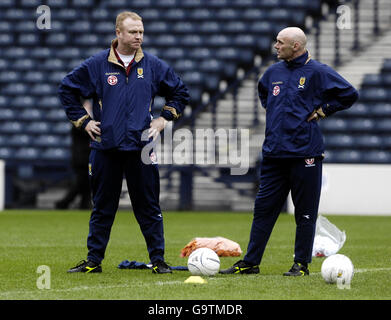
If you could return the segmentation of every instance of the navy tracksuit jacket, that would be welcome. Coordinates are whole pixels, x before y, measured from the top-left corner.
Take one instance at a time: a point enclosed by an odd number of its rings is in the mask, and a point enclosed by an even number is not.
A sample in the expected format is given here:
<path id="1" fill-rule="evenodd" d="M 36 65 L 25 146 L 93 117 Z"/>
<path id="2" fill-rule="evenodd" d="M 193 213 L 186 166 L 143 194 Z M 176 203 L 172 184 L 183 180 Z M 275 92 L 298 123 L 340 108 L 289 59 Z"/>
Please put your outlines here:
<path id="1" fill-rule="evenodd" d="M 254 207 L 254 215 L 248 248 L 244 261 L 257 266 L 260 263 L 268 240 L 278 216 L 290 191 L 295 208 L 296 233 L 294 253 L 295 257 L 293 261 L 306 264 L 312 261 L 312 249 L 321 190 L 322 174 L 322 163 L 324 151 L 323 137 L 317 121 L 306 121 L 313 111 L 317 110 L 320 115 L 327 117 L 338 111 L 348 108 L 358 99 L 358 93 L 348 82 L 330 67 L 311 59 L 308 52 L 289 62 L 282 61 L 269 67 L 261 78 L 258 85 L 259 96 L 262 104 L 266 109 L 266 120 L 265 139 L 263 143 L 260 184 Z M 333 121 L 331 118 L 320 121 Z"/>
<path id="2" fill-rule="evenodd" d="M 111 229 L 118 206 L 124 176 L 125 177 L 134 213 L 145 239 L 151 263 L 164 259 L 164 242 L 162 213 L 159 204 L 159 174 L 156 162 L 147 163 L 141 159 L 141 149 L 151 141 L 144 139 L 143 132 L 149 128 L 152 117 L 151 113 L 154 97 L 158 95 L 165 98 L 166 104 L 160 113 L 166 120 L 176 120 L 182 113 L 189 100 L 188 90 L 182 81 L 164 61 L 140 49 L 136 53 L 132 65 L 126 69 L 114 51 L 118 41 L 114 39 L 110 49 L 104 50 L 86 60 L 63 79 L 59 89 L 59 96 L 69 120 L 78 128 L 84 128 L 91 119 L 80 103 L 80 97 L 91 98 L 93 102 L 93 119 L 100 122 L 101 134 L 96 141 L 91 142 L 89 172 L 94 205 L 91 215 L 89 232 L 87 243 L 89 260 L 99 263 L 103 260 Z"/>

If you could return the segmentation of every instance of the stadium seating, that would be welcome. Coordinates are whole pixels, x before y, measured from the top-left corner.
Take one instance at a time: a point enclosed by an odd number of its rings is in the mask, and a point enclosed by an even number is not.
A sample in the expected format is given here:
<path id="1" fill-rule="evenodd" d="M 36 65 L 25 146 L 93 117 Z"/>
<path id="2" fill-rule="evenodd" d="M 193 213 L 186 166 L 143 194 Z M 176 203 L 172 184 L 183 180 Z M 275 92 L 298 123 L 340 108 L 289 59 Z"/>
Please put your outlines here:
<path id="1" fill-rule="evenodd" d="M 385 59 L 381 71 L 377 74 L 369 74 L 365 75 L 360 91 L 360 97 L 358 102 L 353 107 L 333 115 L 333 119 L 329 119 L 319 122 L 324 133 L 326 149 L 327 149 L 325 162 L 357 163 L 391 163 L 391 141 L 390 137 L 391 133 L 391 59 Z"/>
<path id="2" fill-rule="evenodd" d="M 240 68 L 246 71 L 254 66 L 256 56 L 270 57 L 272 45 L 276 34 L 283 26 L 294 25 L 304 27 L 306 16 L 320 16 L 322 0 L 125 0 L 48 0 L 44 2 L 51 8 L 51 30 L 38 30 L 34 20 L 38 17 L 35 10 L 43 1 L 35 0 L 1 0 L 0 8 L 0 158 L 21 163 L 25 162 L 62 163 L 69 167 L 70 153 L 70 124 L 65 115 L 57 96 L 58 85 L 64 76 L 88 57 L 102 49 L 108 48 L 115 35 L 114 29 L 116 14 L 125 9 L 135 10 L 143 17 L 145 30 L 144 49 L 167 61 L 185 81 L 190 91 L 192 109 L 202 104 L 203 93 L 207 92 L 211 96 L 218 93 L 221 81 L 233 83 Z M 361 91 L 360 102 L 353 107 L 339 114 L 331 121 L 320 122 L 324 132 L 329 162 L 362 162 L 385 163 L 390 162 L 391 142 L 391 121 L 387 119 L 391 114 L 390 92 L 391 84 L 391 60 L 385 60 L 380 74 L 366 76 Z M 163 102 L 156 98 L 153 113 L 157 114 Z"/>

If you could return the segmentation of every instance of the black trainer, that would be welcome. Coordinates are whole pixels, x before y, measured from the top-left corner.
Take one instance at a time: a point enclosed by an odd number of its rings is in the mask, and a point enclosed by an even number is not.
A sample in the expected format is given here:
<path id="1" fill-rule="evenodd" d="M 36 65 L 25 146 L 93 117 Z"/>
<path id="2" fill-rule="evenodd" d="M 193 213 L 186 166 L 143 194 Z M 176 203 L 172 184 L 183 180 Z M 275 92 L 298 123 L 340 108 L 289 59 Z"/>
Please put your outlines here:
<path id="1" fill-rule="evenodd" d="M 218 272 L 221 274 L 258 274 L 259 272 L 259 266 L 257 265 L 251 265 L 242 260 L 241 260 L 237 262 L 236 262 L 233 266 L 227 269 L 221 270 Z"/>
<path id="2" fill-rule="evenodd" d="M 289 271 L 284 273 L 283 275 L 286 276 L 302 276 L 309 275 L 309 271 L 307 267 L 307 266 L 297 262 L 295 262 Z"/>
<path id="3" fill-rule="evenodd" d="M 101 273 L 102 271 L 102 267 L 99 265 L 91 261 L 87 260 L 88 261 L 82 260 L 76 266 L 72 268 L 67 271 L 69 273 L 81 272 L 86 273 Z"/>
<path id="4" fill-rule="evenodd" d="M 154 262 L 152 266 L 152 273 L 159 274 L 173 273 L 170 267 L 163 261 L 156 261 L 158 262 Z"/>

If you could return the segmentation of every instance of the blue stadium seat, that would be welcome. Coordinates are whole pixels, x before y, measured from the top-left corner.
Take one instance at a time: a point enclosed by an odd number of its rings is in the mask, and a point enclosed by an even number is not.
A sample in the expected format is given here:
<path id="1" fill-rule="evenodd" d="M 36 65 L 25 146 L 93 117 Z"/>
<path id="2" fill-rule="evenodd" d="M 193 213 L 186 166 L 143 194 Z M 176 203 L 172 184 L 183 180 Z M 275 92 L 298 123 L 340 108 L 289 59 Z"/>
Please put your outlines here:
<path id="1" fill-rule="evenodd" d="M 381 71 L 382 72 L 391 72 L 391 59 L 385 59 L 383 63 L 383 65 Z"/>
<path id="2" fill-rule="evenodd" d="M 23 129 L 22 126 L 22 124 L 18 121 L 7 121 L 0 123 L 0 132 L 6 134 L 12 134 L 21 133 Z"/>
<path id="3" fill-rule="evenodd" d="M 202 48 L 195 48 L 191 50 L 187 51 L 186 57 L 187 56 L 191 59 L 195 60 L 199 60 L 201 61 L 207 59 L 211 59 L 213 56 L 213 52 L 214 52 L 211 48 L 207 48 L 206 47 Z"/>
<path id="4" fill-rule="evenodd" d="M 198 9 L 191 10 L 191 11 L 188 16 L 189 20 L 192 21 L 213 21 L 215 17 L 215 15 L 209 10 L 205 8 L 196 8 Z"/>
<path id="5" fill-rule="evenodd" d="M 348 128 L 347 121 L 343 119 L 339 118 L 331 118 L 329 119 L 325 119 L 324 121 L 320 121 L 319 124 L 323 132 L 331 132 L 335 133 L 340 132 L 346 132 L 347 128 Z"/>
<path id="6" fill-rule="evenodd" d="M 11 49 L 10 47 L 4 49 L 2 52 L 2 56 L 6 58 L 14 59 L 23 58 L 30 56 L 30 49 L 29 49 L 22 47 L 14 47 L 14 43 Z"/>
<path id="7" fill-rule="evenodd" d="M 0 34 L 0 47 L 5 47 L 10 46 L 14 44 L 14 38 L 12 34 Z"/>
<path id="8" fill-rule="evenodd" d="M 363 79 L 362 86 L 375 87 L 383 86 L 382 85 L 382 76 L 379 74 L 366 74 Z"/>
<path id="9" fill-rule="evenodd" d="M 231 4 L 229 0 L 208 0 L 207 5 L 210 8 L 225 8 L 230 7 Z"/>
<path id="10" fill-rule="evenodd" d="M 4 71 L 0 72 L 0 83 L 4 83 L 6 84 L 12 82 L 19 82 L 20 77 L 20 73 L 18 72 L 7 70 L 9 71 Z"/>
<path id="11" fill-rule="evenodd" d="M 165 20 L 169 22 L 170 23 L 182 21 L 186 21 L 187 15 L 186 11 L 180 8 L 176 8 L 174 9 L 169 9 L 165 11 L 165 15 L 164 16 Z M 160 1 L 159 2 L 160 4 Z"/>
<path id="12" fill-rule="evenodd" d="M 146 29 L 145 32 L 149 34 L 156 34 L 165 33 L 169 32 L 170 28 L 168 23 L 164 21 L 154 21 L 150 23 L 144 28 Z"/>
<path id="13" fill-rule="evenodd" d="M 368 133 L 372 132 L 376 129 L 376 125 L 374 121 L 374 120 L 367 118 L 358 118 L 360 119 L 356 119 L 346 120 L 348 125 L 348 130 L 352 132 L 357 132 Z"/>
<path id="14" fill-rule="evenodd" d="M 387 118 L 389 119 L 385 118 L 387 119 L 383 119 L 377 120 L 376 127 L 376 129 L 382 133 L 391 134 L 391 119 Z"/>
<path id="15" fill-rule="evenodd" d="M 12 24 L 7 21 L 0 21 L 0 32 L 3 33 L 11 32 L 13 28 L 12 29 Z"/>
<path id="16" fill-rule="evenodd" d="M 11 99 L 6 96 L 2 95 L 0 95 L 0 108 L 5 108 L 10 107 L 10 101 Z"/>
<path id="17" fill-rule="evenodd" d="M 221 34 L 212 34 L 211 36 L 207 38 L 205 42 L 207 45 L 207 46 L 212 48 L 227 47 L 231 44 L 231 38 L 232 37 Z"/>
<path id="18" fill-rule="evenodd" d="M 391 135 L 387 135 L 383 136 L 380 136 L 382 141 L 382 146 L 384 149 L 388 149 L 391 150 Z"/>
<path id="19" fill-rule="evenodd" d="M 384 164 L 391 163 L 391 152 L 387 151 L 376 150 L 372 150 L 372 151 L 365 152 L 363 155 L 363 162 L 368 163 L 373 163 Z"/>
<path id="20" fill-rule="evenodd" d="M 190 71 L 186 72 L 183 72 L 182 77 L 183 82 L 189 85 L 201 86 L 202 85 L 204 81 L 204 77 L 202 73 L 197 71 Z"/>
<path id="21" fill-rule="evenodd" d="M 112 34 L 114 38 L 115 28 L 115 23 L 111 21 L 100 21 L 102 22 L 97 22 L 94 26 L 94 33 L 111 34 Z"/>
<path id="22" fill-rule="evenodd" d="M 360 98 L 361 102 L 365 101 L 374 102 L 387 102 L 389 98 L 387 90 L 383 88 L 365 88 L 360 91 Z"/>
<path id="23" fill-rule="evenodd" d="M 60 161 L 62 161 L 69 160 L 71 155 L 69 150 L 65 148 L 48 148 L 42 153 L 41 158 L 45 160 Z"/>
<path id="24" fill-rule="evenodd" d="M 32 134 L 42 134 L 49 133 L 51 129 L 49 123 L 45 121 L 34 121 L 30 122 L 26 122 L 24 126 L 23 125 L 24 131 L 24 132 Z"/>
<path id="25" fill-rule="evenodd" d="M 176 62 L 175 62 L 173 66 L 176 72 L 180 73 L 192 71 L 198 69 L 197 63 L 193 60 L 189 59 L 181 59 Z"/>
<path id="26" fill-rule="evenodd" d="M 83 55 L 81 53 L 81 49 L 76 47 L 66 47 L 58 51 L 57 49 L 55 52 L 55 56 L 52 56 L 52 58 L 56 57 L 62 59 L 81 59 L 79 58 Z"/>
<path id="27" fill-rule="evenodd" d="M 37 67 L 35 60 L 27 58 L 23 59 L 17 59 L 12 61 L 11 64 L 11 69 L 17 71 L 33 70 L 34 69 Z M 8 62 L 6 70 L 7 69 L 9 69 L 9 64 Z M 4 68 L 1 67 L 1 61 L 0 64 L 0 70 Z M 38 67 L 41 68 L 41 65 Z"/>
<path id="28" fill-rule="evenodd" d="M 72 7 L 81 8 L 93 8 L 95 5 L 95 1 L 93 0 L 72 0 Z"/>
<path id="29" fill-rule="evenodd" d="M 391 72 L 387 74 L 386 73 L 382 74 L 382 82 L 385 87 L 391 88 Z"/>
<path id="30" fill-rule="evenodd" d="M 59 71 L 55 71 L 49 75 L 47 79 L 49 83 L 56 85 L 59 85 L 60 83 L 67 74 L 67 72 Z"/>
<path id="31" fill-rule="evenodd" d="M 46 35 L 45 43 L 46 45 L 55 47 L 59 46 L 63 46 L 68 44 L 69 42 L 69 38 L 67 34 L 65 33 L 53 33 Z M 58 50 L 61 51 L 63 50 Z"/>
<path id="32" fill-rule="evenodd" d="M 71 126 L 72 126 L 70 122 L 66 122 L 60 121 L 62 122 L 57 122 L 57 123 L 52 125 L 52 132 L 56 134 L 63 134 L 61 135 L 69 134 L 71 130 Z"/>
<path id="33" fill-rule="evenodd" d="M 245 23 L 241 21 L 232 21 L 225 23 L 223 29 L 222 27 L 222 32 L 233 34 L 238 33 L 247 33 L 249 30 L 248 25 Z"/>
<path id="34" fill-rule="evenodd" d="M 215 21 L 203 21 L 205 22 L 201 22 L 198 26 L 198 30 L 200 34 L 205 34 L 209 35 L 211 34 L 218 33 L 222 32 L 223 26 L 219 23 Z"/>
<path id="35" fill-rule="evenodd" d="M 32 85 L 32 86 L 30 90 L 30 94 L 38 96 L 50 95 L 57 92 L 58 88 L 56 88 L 56 86 L 48 84 L 49 83 L 40 83 Z"/>
<path id="36" fill-rule="evenodd" d="M 9 60 L 7 59 L 1 59 L 0 57 L 0 71 L 5 70 L 9 70 Z M 13 70 L 15 70 L 14 67 Z"/>
<path id="37" fill-rule="evenodd" d="M 27 122 L 32 121 L 39 121 L 43 119 L 44 118 L 44 114 L 38 109 L 33 109 L 27 108 L 29 109 L 24 109 L 23 111 L 19 113 L 18 117 L 19 119 Z"/>
<path id="38" fill-rule="evenodd" d="M 200 8 L 203 4 L 204 6 L 203 0 L 181 0 L 180 3 L 181 7 L 188 9 L 193 9 Z"/>
<path id="39" fill-rule="evenodd" d="M 26 33 L 33 33 L 37 31 L 36 21 L 31 21 L 25 20 L 27 21 L 22 21 L 15 23 L 14 27 L 13 25 L 13 30 L 17 32 Z M 0 24 L 0 31 L 1 29 L 1 22 Z"/>
<path id="40" fill-rule="evenodd" d="M 42 4 L 41 1 L 37 0 L 19 0 L 21 1 L 20 4 L 23 7 L 30 8 L 34 8 L 34 9 L 38 7 L 38 6 Z"/>
<path id="41" fill-rule="evenodd" d="M 184 34 L 197 33 L 197 29 L 198 30 L 194 23 L 187 21 L 181 21 L 174 23 L 174 24 L 171 31 L 173 33 L 180 34 Z"/>
<path id="42" fill-rule="evenodd" d="M 31 142 L 32 138 L 31 135 L 25 134 L 13 134 L 15 135 L 11 135 L 7 142 L 7 145 L 15 147 L 22 147 L 31 146 Z"/>
<path id="43" fill-rule="evenodd" d="M 11 83 L 6 85 L 2 88 L 0 88 L 0 91 L 2 94 L 9 95 L 13 96 L 26 95 L 28 91 L 28 87 L 26 84 L 20 83 Z"/>
<path id="44" fill-rule="evenodd" d="M 106 8 L 98 7 L 99 8 L 94 8 L 91 13 L 91 18 L 99 23 L 101 23 L 100 22 L 104 24 L 108 23 L 112 23 L 114 22 L 110 20 L 111 18 L 110 11 L 107 9 Z M 105 20 L 107 21 L 102 21 Z M 113 28 L 112 30 L 114 30 Z"/>
<path id="45" fill-rule="evenodd" d="M 34 146 L 43 147 L 58 147 L 62 145 L 62 142 L 59 136 L 51 134 L 47 134 L 43 135 L 40 135 L 34 139 L 33 138 L 33 142 Z"/>
<path id="46" fill-rule="evenodd" d="M 13 150 L 12 148 L 4 147 L 0 147 L 0 159 L 4 159 L 7 160 L 12 158 L 13 156 Z"/>
<path id="47" fill-rule="evenodd" d="M 0 111 L 0 121 L 2 121 L 7 120 L 7 121 L 11 120 L 15 120 L 16 116 L 14 110 L 12 109 L 6 108 L 8 109 L 1 108 Z"/>
<path id="48" fill-rule="evenodd" d="M 354 140 L 352 136 L 348 134 L 342 134 L 344 133 L 340 134 L 329 134 L 324 136 L 325 144 L 326 149 L 333 148 L 331 149 L 340 148 L 349 148 L 353 147 L 354 143 Z"/>
<path id="49" fill-rule="evenodd" d="M 40 152 L 38 149 L 31 147 L 24 147 L 17 149 L 14 155 L 15 159 L 22 160 L 35 160 L 39 158 Z"/>
<path id="50" fill-rule="evenodd" d="M 157 7 L 164 8 L 164 9 L 171 8 L 175 8 L 177 5 L 177 1 L 175 0 L 158 0 L 160 1 L 156 2 Z"/>
<path id="51" fill-rule="evenodd" d="M 78 46 L 81 47 L 91 47 L 96 46 L 100 44 L 100 38 L 98 35 L 92 34 L 79 34 L 81 35 L 77 35 L 73 40 L 73 43 Z"/>
<path id="52" fill-rule="evenodd" d="M 342 163 L 360 163 L 363 161 L 363 157 L 365 153 L 365 152 L 362 153 L 358 151 L 354 150 L 343 150 L 339 152 L 337 152 L 336 151 L 335 156 L 334 158 L 335 162 Z"/>
<path id="53" fill-rule="evenodd" d="M 54 53 L 58 51 L 48 47 L 42 46 L 41 47 L 33 48 L 28 52 L 28 55 L 23 55 L 23 58 L 27 56 L 31 58 L 42 59 L 48 58 L 46 59 L 48 59 L 53 57 Z"/>
<path id="54" fill-rule="evenodd" d="M 217 10 L 215 16 L 214 16 L 217 21 L 222 21 L 226 22 L 230 21 L 237 20 L 239 19 L 240 15 L 237 10 L 230 8 L 223 8 L 225 9 L 221 9 Z"/>
<path id="55" fill-rule="evenodd" d="M 68 0 L 47 0 L 47 2 L 48 6 L 56 8 L 66 8 L 68 5 Z"/>
<path id="56" fill-rule="evenodd" d="M 203 38 L 200 36 L 196 34 L 188 34 L 183 36 L 182 36 L 180 40 L 179 41 L 179 46 L 184 47 L 201 47 L 204 45 Z"/>
<path id="57" fill-rule="evenodd" d="M 34 97 L 27 95 L 22 95 L 14 98 L 9 101 L 9 106 L 15 109 L 18 108 L 18 109 L 29 108 L 34 108 L 35 106 L 36 101 Z"/>
<path id="58" fill-rule="evenodd" d="M 372 111 L 372 106 L 368 104 L 362 103 L 356 103 L 351 107 L 342 111 L 341 111 L 337 114 L 342 117 L 352 118 L 353 117 L 365 117 L 369 116 Z"/>
<path id="59" fill-rule="evenodd" d="M 168 34 L 162 34 L 164 35 L 160 35 L 156 36 L 153 42 L 153 45 L 159 47 L 169 47 L 176 46 L 178 45 L 178 41 L 176 36 Z"/>
<path id="60" fill-rule="evenodd" d="M 265 34 L 267 35 L 271 33 L 273 29 L 270 22 L 260 20 L 262 21 L 256 21 L 251 23 L 249 27 L 249 31 L 255 34 Z"/>
<path id="61" fill-rule="evenodd" d="M 140 11 L 140 15 L 147 26 L 149 22 L 159 20 L 161 17 L 159 10 L 154 8 L 144 8 L 144 9 Z"/>
<path id="62" fill-rule="evenodd" d="M 62 107 L 58 97 L 57 95 L 52 95 L 48 96 L 45 96 L 40 99 L 37 99 L 36 105 L 38 108 L 47 109 L 52 109 L 60 108 Z M 55 92 L 51 93 L 54 94 Z"/>
<path id="63" fill-rule="evenodd" d="M 87 21 L 77 21 L 67 24 L 66 28 L 68 32 L 70 32 L 78 34 L 83 34 L 88 33 L 90 36 L 90 32 L 92 29 L 91 22 Z M 95 25 L 94 27 L 94 33 L 95 31 Z"/>
<path id="64" fill-rule="evenodd" d="M 23 81 L 29 83 L 41 83 L 46 81 L 47 77 L 47 75 L 42 72 L 38 71 L 27 71 L 23 77 Z"/>
<path id="65" fill-rule="evenodd" d="M 377 135 L 361 135 L 354 138 L 354 143 L 356 148 L 365 149 L 378 149 L 382 147 L 382 139 Z"/>
<path id="66" fill-rule="evenodd" d="M 3 19 L 10 21 L 17 22 L 15 21 L 20 21 L 24 20 L 29 16 L 30 10 L 26 9 L 22 9 L 13 7 L 12 9 L 7 9 L 3 14 Z"/>
<path id="67" fill-rule="evenodd" d="M 57 20 L 69 22 L 70 21 L 75 20 L 75 21 L 80 19 L 81 17 L 81 12 L 82 11 L 71 8 L 66 8 L 68 7 L 57 10 L 53 10 L 53 12 L 51 12 L 53 21 L 54 20 Z"/>
<path id="68" fill-rule="evenodd" d="M 28 34 L 20 34 L 17 39 L 17 44 L 20 46 L 29 47 L 36 46 L 40 45 L 41 41 L 40 35 L 37 33 L 34 34 L 32 33 Z"/>
<path id="69" fill-rule="evenodd" d="M 57 108 L 50 110 L 47 113 L 46 111 L 45 119 L 49 120 L 50 121 L 65 121 L 69 120 L 67 119 L 65 111 L 61 108 Z"/>

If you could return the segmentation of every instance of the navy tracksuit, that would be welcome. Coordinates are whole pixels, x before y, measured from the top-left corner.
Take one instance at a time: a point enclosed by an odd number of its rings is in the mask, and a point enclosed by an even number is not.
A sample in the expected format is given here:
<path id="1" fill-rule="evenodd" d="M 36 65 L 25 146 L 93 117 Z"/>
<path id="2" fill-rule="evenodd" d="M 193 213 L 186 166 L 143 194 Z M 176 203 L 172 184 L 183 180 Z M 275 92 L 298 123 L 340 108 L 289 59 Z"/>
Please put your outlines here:
<path id="1" fill-rule="evenodd" d="M 260 263 L 267 243 L 273 228 L 290 191 L 295 208 L 296 234 L 294 252 L 295 256 L 294 261 L 304 264 L 310 263 L 312 259 L 312 250 L 321 191 L 322 173 L 322 163 L 324 151 L 323 138 L 318 123 L 314 121 L 306 121 L 314 110 L 320 110 L 320 114 L 327 117 L 338 111 L 348 108 L 358 99 L 358 93 L 345 79 L 328 66 L 311 59 L 310 54 L 306 53 L 289 62 L 283 61 L 270 66 L 261 78 L 258 85 L 259 96 L 262 104 L 266 109 L 266 120 L 265 139 L 263 144 L 259 191 L 256 197 L 254 208 L 254 215 L 247 252 L 243 260 L 255 266 Z M 321 121 L 333 121 L 331 118 Z"/>
<path id="2" fill-rule="evenodd" d="M 166 101 L 160 115 L 167 120 L 176 120 L 182 113 L 189 100 L 188 90 L 181 80 L 165 62 L 141 49 L 137 50 L 132 64 L 126 69 L 115 51 L 118 42 L 115 38 L 110 49 L 104 50 L 89 58 L 67 75 L 63 80 L 59 89 L 59 96 L 68 118 L 75 127 L 83 129 L 92 120 L 80 103 L 80 97 L 91 98 L 93 102 L 93 119 L 100 122 L 101 134 L 96 141 L 91 141 L 91 148 L 89 170 L 94 206 L 91 215 L 89 233 L 87 241 L 88 259 L 99 264 L 103 260 L 111 229 L 119 203 L 123 179 L 125 177 L 134 213 L 146 242 L 150 260 L 153 263 L 164 259 L 164 241 L 162 213 L 159 204 L 159 174 L 157 164 L 141 160 L 141 151 L 150 141 L 143 138 L 151 123 L 153 102 L 156 95 L 164 97 Z"/>

